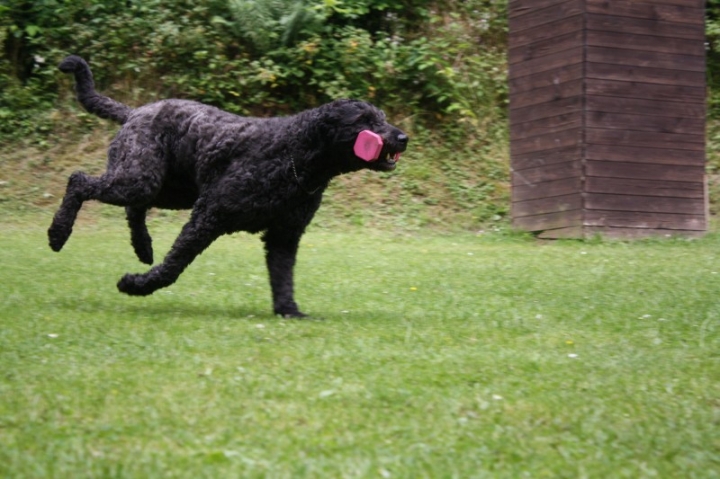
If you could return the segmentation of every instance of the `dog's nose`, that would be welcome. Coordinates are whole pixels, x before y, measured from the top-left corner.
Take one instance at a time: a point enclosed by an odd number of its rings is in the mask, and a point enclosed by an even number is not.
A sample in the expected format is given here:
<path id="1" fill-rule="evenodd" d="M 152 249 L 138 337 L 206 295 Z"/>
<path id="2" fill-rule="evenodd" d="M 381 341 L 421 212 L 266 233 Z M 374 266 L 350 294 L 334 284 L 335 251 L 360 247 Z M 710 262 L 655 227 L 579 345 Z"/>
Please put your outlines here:
<path id="1" fill-rule="evenodd" d="M 397 137 L 397 141 L 403 144 L 407 144 L 409 140 L 408 136 L 404 134 L 399 134 Z"/>

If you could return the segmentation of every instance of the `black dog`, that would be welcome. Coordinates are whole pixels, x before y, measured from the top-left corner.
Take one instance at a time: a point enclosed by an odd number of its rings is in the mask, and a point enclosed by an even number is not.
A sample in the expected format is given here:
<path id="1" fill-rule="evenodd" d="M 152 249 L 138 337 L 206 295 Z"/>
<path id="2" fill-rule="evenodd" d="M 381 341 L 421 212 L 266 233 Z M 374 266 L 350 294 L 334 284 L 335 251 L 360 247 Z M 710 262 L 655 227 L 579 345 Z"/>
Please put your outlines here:
<path id="1" fill-rule="evenodd" d="M 96 178 L 77 171 L 70 176 L 65 195 L 48 231 L 50 247 L 59 252 L 70 236 L 76 216 L 84 201 L 93 200 L 125 207 L 134 250 L 142 263 L 153 264 L 152 242 L 144 220 L 149 208 L 192 209 L 191 215 L 163 262 L 143 274 L 126 274 L 117 285 L 119 290 L 131 295 L 148 295 L 160 288 L 173 284 L 186 267 L 219 236 L 239 231 L 262 232 L 273 299 L 274 313 L 289 317 L 304 317 L 294 300 L 293 271 L 300 238 L 320 205 L 323 192 L 334 176 L 367 168 L 378 171 L 392 171 L 409 138 L 399 129 L 387 123 L 384 113 L 367 102 L 340 100 L 289 117 L 259 118 L 241 117 L 201 103 L 174 99 L 161 101 L 134 109 L 97 93 L 88 64 L 81 57 L 69 56 L 58 66 L 62 72 L 74 74 L 78 100 L 87 111 L 124 125 L 109 146 L 107 172 Z M 378 142 L 375 158 L 363 159 L 355 148 L 360 134 L 368 130 Z"/>

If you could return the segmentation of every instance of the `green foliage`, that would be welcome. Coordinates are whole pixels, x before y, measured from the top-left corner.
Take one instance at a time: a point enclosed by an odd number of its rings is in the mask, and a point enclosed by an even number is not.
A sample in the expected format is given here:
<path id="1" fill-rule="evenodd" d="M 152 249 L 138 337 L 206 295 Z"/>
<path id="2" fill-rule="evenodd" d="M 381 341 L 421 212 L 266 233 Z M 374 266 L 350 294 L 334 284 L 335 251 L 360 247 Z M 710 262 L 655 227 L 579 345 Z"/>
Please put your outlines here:
<path id="1" fill-rule="evenodd" d="M 322 12 L 303 1 L 293 0 L 271 0 L 258 2 L 253 0 L 229 0 L 228 5 L 233 21 L 229 23 L 221 17 L 216 17 L 216 21 L 229 25 L 236 35 L 246 41 L 260 54 L 265 54 L 275 49 L 294 45 L 301 37 L 320 32 L 325 20 Z"/>
<path id="2" fill-rule="evenodd" d="M 47 134 L 52 128 L 52 123 L 46 113 L 53 107 L 55 97 L 46 90 L 47 79 L 45 75 L 39 75 L 29 79 L 24 83 L 11 73 L 12 67 L 8 61 L 0 58 L 0 85 L 4 85 L 0 93 L 0 141 L 5 138 L 16 139 L 28 136 L 41 136 Z M 40 63 L 45 60 L 37 56 L 36 62 Z"/>
<path id="3" fill-rule="evenodd" d="M 712 118 L 716 119 L 720 119 L 720 0 L 707 0 L 706 5 L 706 27 L 708 74 L 709 98 L 709 113 Z"/>
<path id="4" fill-rule="evenodd" d="M 707 0 L 706 31 L 707 40 L 708 84 L 708 114 L 709 120 L 707 130 L 707 155 L 708 163 L 707 167 L 708 173 L 708 187 L 710 199 L 710 209 L 712 214 L 717 214 L 720 203 L 720 0 Z"/>
<path id="5" fill-rule="evenodd" d="M 13 0 L 4 8 L 0 27 L 6 34 L 3 75 L 17 77 L 24 85 L 27 80 L 41 78 L 40 89 L 53 97 L 66 89 L 57 85 L 58 77 L 53 68 L 69 52 L 89 57 L 101 89 L 143 101 L 166 96 L 190 97 L 239 112 L 261 112 L 277 108 L 295 111 L 342 96 L 372 100 L 388 110 L 418 116 L 434 123 L 440 118 L 449 123 L 501 117 L 505 92 L 503 67 L 505 2 L 479 0 L 446 4 L 415 0 L 392 2 L 382 0 L 215 0 L 207 2 L 149 0 L 141 2 L 85 0 L 76 2 L 41 1 L 26 9 L 27 1 Z M 488 47 L 482 60 L 476 55 L 478 43 Z M 39 56 L 47 60 L 42 64 L 32 61 Z M 2 96 L 11 94 L 3 88 Z"/>

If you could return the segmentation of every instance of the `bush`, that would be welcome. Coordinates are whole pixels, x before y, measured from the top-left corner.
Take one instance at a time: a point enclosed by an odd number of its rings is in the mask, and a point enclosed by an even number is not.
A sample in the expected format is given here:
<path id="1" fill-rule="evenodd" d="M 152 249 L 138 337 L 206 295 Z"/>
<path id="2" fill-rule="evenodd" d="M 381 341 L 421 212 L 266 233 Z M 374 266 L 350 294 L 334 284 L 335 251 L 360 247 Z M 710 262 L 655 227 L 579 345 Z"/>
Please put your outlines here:
<path id="1" fill-rule="evenodd" d="M 146 0 L 142 2 L 86 0 L 67 2 L 46 0 L 30 3 L 20 0 L 9 0 L 2 12 L 1 29 L 5 31 L 2 75 L 13 77 L 34 94 L 41 90 L 45 98 L 55 98 L 59 89 L 55 65 L 65 54 L 77 53 L 90 59 L 100 88 L 120 96 L 133 95 L 139 102 L 167 96 L 187 96 L 237 112 L 255 112 L 303 109 L 341 96 L 372 100 L 384 108 L 435 121 L 442 118 L 454 123 L 496 116 L 504 106 L 505 88 L 504 61 L 505 1 L 475 1 L 442 3 L 422 1 L 350 0 L 321 1 L 315 0 L 214 0 L 206 2 Z M 38 56 L 48 60 L 43 66 L 31 60 Z M 478 43 L 483 47 L 483 55 L 478 55 Z M 0 95 L 11 95 L 6 86 Z"/>

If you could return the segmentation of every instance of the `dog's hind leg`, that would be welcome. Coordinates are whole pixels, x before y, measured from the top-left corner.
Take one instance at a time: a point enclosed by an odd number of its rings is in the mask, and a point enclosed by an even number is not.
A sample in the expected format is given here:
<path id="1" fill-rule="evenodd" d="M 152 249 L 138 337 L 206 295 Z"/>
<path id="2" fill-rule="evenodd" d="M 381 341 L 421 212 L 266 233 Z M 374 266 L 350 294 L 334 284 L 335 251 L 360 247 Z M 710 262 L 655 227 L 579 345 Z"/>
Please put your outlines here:
<path id="1" fill-rule="evenodd" d="M 87 186 L 86 178 L 88 178 L 83 172 L 75 172 L 69 177 L 67 188 L 60 207 L 54 216 L 53 221 L 48 231 L 49 244 L 52 250 L 56 251 L 60 251 L 71 234 L 73 225 L 80 209 L 87 196 L 86 192 Z"/>
<path id="2" fill-rule="evenodd" d="M 152 239 L 148 231 L 146 224 L 146 215 L 147 209 L 143 207 L 132 207 L 128 206 L 126 209 L 126 215 L 131 234 L 131 243 L 138 258 L 142 262 L 149 265 L 153 264 L 153 256 Z"/>
<path id="3" fill-rule="evenodd" d="M 220 222 L 200 213 L 194 210 L 191 219 L 184 227 L 168 253 L 162 262 L 143 274 L 127 274 L 118 282 L 117 286 L 120 291 L 130 295 L 144 296 L 151 294 L 156 290 L 173 284 L 189 264 L 216 239 L 224 232 L 221 227 Z"/>
<path id="4" fill-rule="evenodd" d="M 162 186 L 163 174 L 160 168 L 162 161 L 149 155 L 144 163 L 140 157 L 136 163 L 145 165 L 141 168 L 127 170 L 122 169 L 120 164 L 99 177 L 93 177 L 81 172 L 75 172 L 70 176 L 63 200 L 48 231 L 49 243 L 53 251 L 60 251 L 72 233 L 72 228 L 78 213 L 83 203 L 88 200 L 97 200 L 101 202 L 118 206 L 132 206 L 137 207 L 150 204 Z"/>

